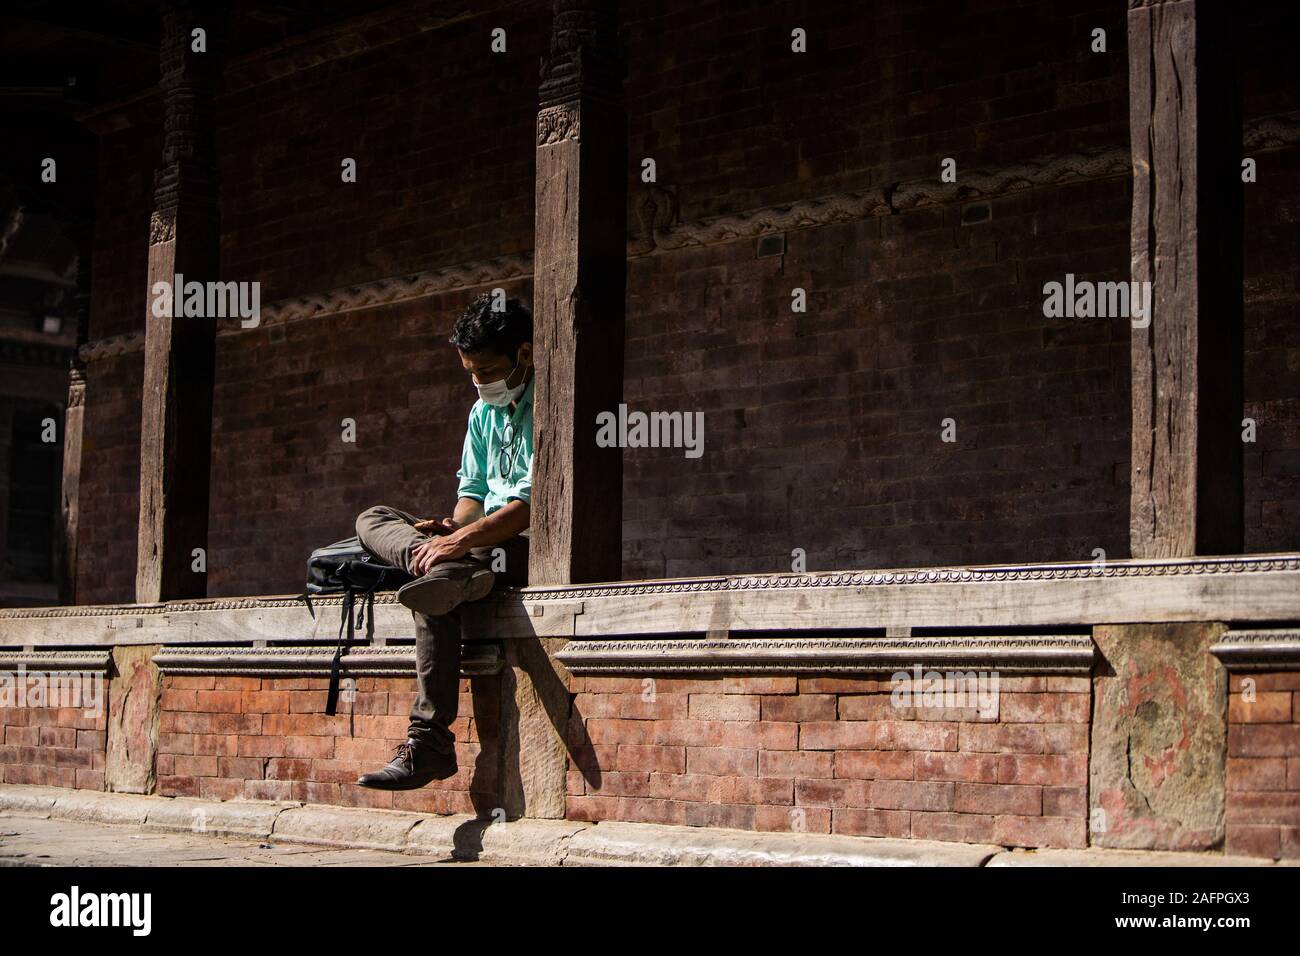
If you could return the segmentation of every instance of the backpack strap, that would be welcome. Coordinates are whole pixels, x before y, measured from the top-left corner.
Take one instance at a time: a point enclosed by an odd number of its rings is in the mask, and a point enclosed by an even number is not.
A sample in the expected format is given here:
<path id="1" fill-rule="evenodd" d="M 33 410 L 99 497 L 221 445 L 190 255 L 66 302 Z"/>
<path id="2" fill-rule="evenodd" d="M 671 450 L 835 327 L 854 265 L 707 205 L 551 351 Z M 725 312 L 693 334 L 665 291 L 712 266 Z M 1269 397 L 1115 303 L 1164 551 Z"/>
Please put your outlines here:
<path id="1" fill-rule="evenodd" d="M 374 595 L 386 572 L 382 572 L 378 581 L 365 590 L 357 590 L 349 585 L 344 592 L 339 636 L 331 666 L 325 713 L 330 716 L 335 716 L 340 687 L 342 666 L 341 661 L 346 646 L 350 646 L 355 640 L 355 628 L 365 625 L 367 642 L 374 640 Z M 346 627 L 346 642 L 343 634 Z M 354 625 L 354 607 L 356 612 Z"/>
<path id="2" fill-rule="evenodd" d="M 331 717 L 336 714 L 340 685 L 341 660 L 346 646 L 354 641 L 354 621 L 353 612 L 355 601 L 355 593 L 350 585 L 344 590 L 339 635 L 331 666 L 325 713 Z M 343 639 L 346 628 L 346 641 Z"/>

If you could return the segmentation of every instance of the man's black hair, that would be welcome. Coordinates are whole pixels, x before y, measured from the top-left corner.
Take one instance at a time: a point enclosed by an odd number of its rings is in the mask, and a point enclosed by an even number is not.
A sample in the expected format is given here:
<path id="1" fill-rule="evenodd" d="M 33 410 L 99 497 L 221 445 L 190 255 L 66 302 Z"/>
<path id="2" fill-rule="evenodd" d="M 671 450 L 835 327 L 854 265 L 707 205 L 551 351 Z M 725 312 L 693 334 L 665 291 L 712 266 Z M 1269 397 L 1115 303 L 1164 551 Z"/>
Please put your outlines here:
<path id="1" fill-rule="evenodd" d="M 532 317 L 528 308 L 517 298 L 505 299 L 503 311 L 493 311 L 493 296 L 485 292 L 473 301 L 456 323 L 449 341 L 464 353 L 475 353 L 488 350 L 514 360 L 521 344 L 532 341 L 533 329 Z"/>

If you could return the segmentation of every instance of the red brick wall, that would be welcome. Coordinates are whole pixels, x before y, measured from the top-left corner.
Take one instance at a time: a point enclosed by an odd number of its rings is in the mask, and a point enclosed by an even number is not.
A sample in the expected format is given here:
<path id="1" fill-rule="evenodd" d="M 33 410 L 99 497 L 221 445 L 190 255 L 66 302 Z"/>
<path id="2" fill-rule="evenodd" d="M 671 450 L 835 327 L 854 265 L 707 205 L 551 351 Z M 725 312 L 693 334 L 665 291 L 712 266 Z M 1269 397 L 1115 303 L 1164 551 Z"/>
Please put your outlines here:
<path id="1" fill-rule="evenodd" d="M 453 725 L 459 769 L 455 776 L 414 791 L 392 793 L 355 786 L 357 777 L 390 761 L 395 746 L 404 740 L 415 689 L 411 679 L 358 678 L 353 701 L 341 699 L 335 717 L 324 715 L 327 679 L 174 676 L 164 678 L 158 761 L 158 793 L 167 796 L 193 796 L 211 799 L 270 799 L 429 812 L 491 814 L 497 802 L 496 728 L 499 717 L 497 679 L 476 680 L 472 695 L 470 679 L 462 679 L 459 717 Z"/>
<path id="2" fill-rule="evenodd" d="M 808 569 L 1088 558 L 1098 546 L 1114 556 L 1127 553 L 1128 343 L 1123 321 L 1043 318 L 1041 284 L 1071 271 L 1099 278 L 1122 274 L 1127 265 L 1128 184 L 1113 179 L 787 234 L 784 259 L 757 259 L 751 242 L 633 262 L 630 302 L 637 333 L 628 347 L 628 403 L 633 407 L 705 411 L 705 454 L 693 462 L 666 448 L 625 454 L 625 577 L 790 569 L 791 549 L 805 549 Z M 790 314 L 790 289 L 809 289 L 809 313 Z M 945 418 L 956 420 L 956 442 L 940 440 Z"/>
<path id="3" fill-rule="evenodd" d="M 574 709 L 569 728 L 568 818 L 900 837 L 1029 846 L 1083 846 L 1086 842 L 1089 680 L 1085 678 L 1002 678 L 995 713 L 966 708 L 893 707 L 890 681 L 851 678 L 739 677 L 641 680 L 573 677 Z M 460 716 L 454 725 L 460 770 L 455 777 L 416 791 L 390 793 L 355 787 L 356 776 L 385 763 L 404 736 L 414 689 L 406 679 L 359 679 L 354 702 L 342 701 L 337 717 L 324 716 L 324 679 L 165 677 L 158 768 L 160 794 L 218 799 L 276 799 L 445 813 L 490 814 L 497 804 L 498 681 L 462 680 Z"/>
<path id="4" fill-rule="evenodd" d="M 550 4 L 534 1 L 487 13 L 224 97 L 218 103 L 222 228 L 222 266 L 226 279 L 261 280 L 266 300 L 532 249 L 538 59 L 549 45 Z M 507 28 L 508 56 L 489 53 L 490 30 L 498 25 Z M 341 182 L 341 160 L 357 160 L 357 183 Z M 393 320 L 379 313 L 370 322 L 385 335 Z M 405 352 L 393 351 L 387 359 L 398 362 Z M 383 380 L 374 374 L 372 389 Z"/>
<path id="5" fill-rule="evenodd" d="M 1245 150 L 1257 161 L 1257 183 L 1245 185 L 1245 242 L 1244 311 L 1247 355 L 1245 415 L 1258 422 L 1256 443 L 1244 445 L 1246 550 L 1260 552 L 1291 550 L 1300 546 L 1300 322 L 1296 321 L 1300 284 L 1300 149 Z M 1244 114 L 1250 120 L 1300 110 L 1300 83 L 1296 82 L 1293 51 L 1288 42 L 1300 26 L 1300 15 L 1294 5 L 1267 5 L 1241 11 L 1236 19 L 1241 32 L 1239 57 Z"/>
<path id="6" fill-rule="evenodd" d="M 139 352 L 96 360 L 88 365 L 83 431 L 83 455 L 81 464 L 77 564 L 77 604 L 132 602 L 134 598 L 139 505 L 139 441 L 141 422 L 140 402 L 143 372 L 143 358 Z"/>
<path id="7" fill-rule="evenodd" d="M 1245 416 L 1257 421 L 1256 442 L 1244 444 L 1244 468 L 1247 504 L 1245 517 L 1247 550 L 1261 552 L 1291 550 L 1300 547 L 1300 321 L 1296 321 L 1300 278 L 1300 149 L 1290 148 L 1257 153 L 1259 183 L 1246 186 L 1245 325 L 1248 355 Z"/>
<path id="8" fill-rule="evenodd" d="M 104 785 L 107 715 L 104 707 L 98 715 L 87 715 L 84 707 L 0 707 L 0 780 L 9 784 L 25 784 L 96 790 L 102 790 Z"/>
<path id="9" fill-rule="evenodd" d="M 134 600 L 135 555 L 138 525 L 140 408 L 143 364 L 139 353 L 97 359 L 88 364 L 81 467 L 76 581 L 78 603 L 112 603 Z M 146 123 L 100 137 L 99 174 L 92 256 L 89 337 L 91 341 L 143 330 L 147 304 L 147 254 L 154 168 L 162 145 L 158 127 Z"/>
<path id="10" fill-rule="evenodd" d="M 1123 322 L 1043 319 L 1041 283 L 1066 273 L 1109 280 L 1128 273 L 1129 187 L 1122 177 L 787 234 L 786 256 L 759 260 L 750 240 L 634 260 L 630 265 L 626 396 L 631 407 L 705 412 L 705 457 L 693 461 L 668 448 L 626 452 L 624 577 L 788 569 L 791 549 L 804 548 L 810 569 L 1067 559 L 1127 554 L 1130 353 Z M 675 0 L 627 9 L 630 222 L 643 191 L 638 160 L 651 155 L 684 220 L 936 175 L 939 157 L 953 155 L 961 172 L 1128 141 L 1124 11 L 1107 2 L 990 3 L 960 16 L 936 0 L 863 15 L 860 4 L 773 4 L 761 10 Z M 263 301 L 532 248 L 536 58 L 546 47 L 549 5 L 534 3 L 508 9 L 509 56 L 483 52 L 498 11 L 224 97 L 218 105 L 225 278 L 263 282 Z M 221 337 L 218 353 L 209 594 L 295 592 L 310 547 L 348 535 L 356 511 L 380 501 L 435 515 L 448 507 L 464 417 L 474 396 L 442 339 L 475 289 L 424 301 Z M 1247 412 L 1260 420 L 1259 442 L 1247 448 L 1247 548 L 1262 551 L 1300 546 L 1300 355 L 1295 318 L 1300 149 L 1261 153 L 1260 182 L 1247 188 Z M 107 429 L 83 471 L 82 600 L 113 601 L 132 597 L 137 381 L 105 364 L 89 376 L 87 441 Z M 156 130 L 116 132 L 104 140 L 92 336 L 142 325 L 149 179 L 157 153 Z M 1243 64 L 1248 119 L 1297 107 L 1280 51 L 1271 13 L 1251 12 Z M 787 37 L 793 24 L 808 29 L 813 52 L 790 68 Z M 1089 52 L 1090 29 L 1107 28 L 1110 53 Z M 808 289 L 809 312 L 790 313 L 790 289 Z M 358 183 L 339 182 L 342 157 L 358 159 Z M 357 419 L 357 445 L 339 442 L 341 418 Z M 957 420 L 957 443 L 939 442 L 940 421 Z"/>
<path id="11" fill-rule="evenodd" d="M 1233 675 L 1230 680 L 1226 811 L 1226 852 L 1274 858 L 1300 859 L 1300 673 L 1281 672 L 1265 674 Z M 1243 693 L 1246 681 L 1252 681 L 1254 701 L 1248 701 Z"/>
<path id="12" fill-rule="evenodd" d="M 996 717 L 970 709 L 894 708 L 889 680 L 777 677 L 658 679 L 574 677 L 575 703 L 568 734 L 572 761 L 568 779 L 567 817 L 584 820 L 620 820 L 747 829 L 915 838 L 1025 846 L 1079 847 L 1086 844 L 1088 735 L 1091 689 L 1088 678 L 1003 678 Z"/>
<path id="13" fill-rule="evenodd" d="M 143 329 L 147 303 L 147 261 L 154 174 L 161 156 L 161 132 L 157 124 L 145 123 L 100 136 L 94 231 L 92 245 L 89 338 L 93 340 Z"/>

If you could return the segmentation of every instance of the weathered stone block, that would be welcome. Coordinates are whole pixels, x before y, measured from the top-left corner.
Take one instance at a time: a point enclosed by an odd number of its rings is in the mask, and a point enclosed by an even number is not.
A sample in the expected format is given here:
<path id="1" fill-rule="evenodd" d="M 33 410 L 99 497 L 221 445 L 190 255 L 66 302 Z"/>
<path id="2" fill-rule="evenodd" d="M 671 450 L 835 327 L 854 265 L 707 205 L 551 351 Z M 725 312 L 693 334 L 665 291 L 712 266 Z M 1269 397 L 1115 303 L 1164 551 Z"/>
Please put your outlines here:
<path id="1" fill-rule="evenodd" d="M 109 684 L 107 744 L 105 790 L 144 794 L 152 793 L 156 784 L 155 760 L 159 736 L 161 713 L 161 675 L 151 659 L 161 645 L 141 645 L 113 647 L 113 669 Z"/>
<path id="2" fill-rule="evenodd" d="M 1226 763 L 1226 670 L 1208 650 L 1226 628 L 1216 623 L 1098 626 L 1093 633 L 1104 661 L 1094 684 L 1090 785 L 1090 836 L 1092 845 L 1129 848 L 1193 850 L 1217 847 L 1223 842 Z"/>
<path id="3" fill-rule="evenodd" d="M 554 653 L 567 642 L 563 639 L 525 639 L 506 642 L 506 665 L 502 674 L 499 753 L 501 762 L 499 795 L 507 818 L 512 819 L 522 816 L 557 819 L 565 817 L 567 750 L 563 735 L 569 719 L 570 701 L 565 670 L 554 658 Z"/>

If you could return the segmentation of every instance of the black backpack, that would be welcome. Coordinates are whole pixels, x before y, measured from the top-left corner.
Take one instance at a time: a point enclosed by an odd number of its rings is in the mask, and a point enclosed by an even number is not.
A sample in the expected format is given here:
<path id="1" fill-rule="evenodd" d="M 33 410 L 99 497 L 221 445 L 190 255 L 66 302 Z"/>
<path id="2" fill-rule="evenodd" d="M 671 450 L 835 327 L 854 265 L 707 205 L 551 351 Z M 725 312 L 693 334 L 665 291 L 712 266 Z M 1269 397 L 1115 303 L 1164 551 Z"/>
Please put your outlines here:
<path id="1" fill-rule="evenodd" d="M 339 635 L 332 663 L 325 713 L 331 716 L 335 715 L 340 681 L 341 659 L 346 648 L 355 642 L 355 629 L 364 625 L 367 629 L 367 639 L 373 638 L 374 595 L 377 591 L 394 589 L 412 580 L 412 576 L 400 568 L 380 562 L 364 549 L 356 536 L 314 550 L 307 561 L 307 579 L 304 593 L 300 596 L 314 619 L 315 614 L 311 601 L 313 595 L 343 594 Z"/>

